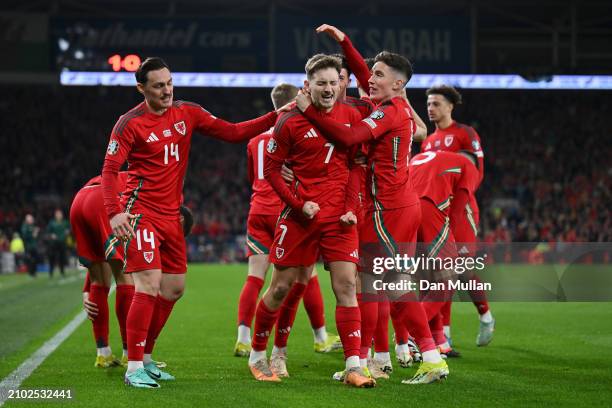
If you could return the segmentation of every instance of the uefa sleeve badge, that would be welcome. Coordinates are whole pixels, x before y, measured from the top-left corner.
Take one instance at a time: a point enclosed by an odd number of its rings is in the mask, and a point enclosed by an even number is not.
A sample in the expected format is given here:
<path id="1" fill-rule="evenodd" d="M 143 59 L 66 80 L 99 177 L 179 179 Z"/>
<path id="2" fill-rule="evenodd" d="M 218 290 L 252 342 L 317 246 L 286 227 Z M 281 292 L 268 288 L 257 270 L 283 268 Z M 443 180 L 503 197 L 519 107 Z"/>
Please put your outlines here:
<path id="1" fill-rule="evenodd" d="M 107 154 L 110 155 L 116 155 L 119 149 L 119 144 L 117 140 L 113 139 L 109 142 L 109 144 L 107 148 Z"/>

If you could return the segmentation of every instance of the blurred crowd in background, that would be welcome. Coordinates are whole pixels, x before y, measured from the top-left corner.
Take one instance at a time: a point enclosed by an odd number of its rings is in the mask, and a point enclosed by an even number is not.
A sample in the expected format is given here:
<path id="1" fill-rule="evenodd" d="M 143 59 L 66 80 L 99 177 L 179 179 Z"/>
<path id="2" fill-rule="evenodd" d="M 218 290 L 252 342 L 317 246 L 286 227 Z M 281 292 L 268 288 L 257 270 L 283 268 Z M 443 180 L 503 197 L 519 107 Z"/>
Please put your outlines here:
<path id="1" fill-rule="evenodd" d="M 480 211 L 480 239 L 486 242 L 612 242 L 612 140 L 605 122 L 612 107 L 612 94 L 604 92 L 464 90 L 464 105 L 457 107 L 453 116 L 458 121 L 473 126 L 480 135 L 485 155 L 485 179 L 478 192 Z M 86 181 L 100 173 L 111 129 L 119 116 L 141 101 L 140 95 L 132 88 L 35 86 L 4 87 L 10 97 L 0 101 L 4 135 L 0 140 L 0 175 L 0 253 L 14 253 L 17 260 L 15 267 L 25 271 L 35 261 L 39 269 L 48 270 L 50 263 L 62 263 L 57 251 L 74 254 L 74 245 L 66 222 L 72 198 Z M 233 145 L 194 135 L 185 187 L 185 203 L 195 214 L 194 230 L 188 240 L 189 261 L 220 262 L 245 261 L 245 232 L 250 196 L 246 165 L 246 144 Z M 194 89 L 176 88 L 175 98 L 198 102 L 217 117 L 236 122 L 256 117 L 272 109 L 268 89 Z M 424 90 L 409 90 L 408 95 L 420 116 L 427 122 Z M 24 246 L 36 246 L 35 254 L 27 254 Z"/>

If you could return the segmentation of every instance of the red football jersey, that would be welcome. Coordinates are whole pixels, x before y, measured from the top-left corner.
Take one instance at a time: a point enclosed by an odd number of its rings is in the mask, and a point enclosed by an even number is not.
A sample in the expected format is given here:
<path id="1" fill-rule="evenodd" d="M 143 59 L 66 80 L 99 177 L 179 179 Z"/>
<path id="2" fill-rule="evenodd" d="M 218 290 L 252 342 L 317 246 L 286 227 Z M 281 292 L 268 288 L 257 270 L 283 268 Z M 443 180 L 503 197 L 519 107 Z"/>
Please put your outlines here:
<path id="1" fill-rule="evenodd" d="M 344 102 L 357 109 L 360 113 L 362 118 L 369 116 L 375 109 L 375 105 L 367 98 L 358 98 L 350 96 L 346 96 Z"/>
<path id="2" fill-rule="evenodd" d="M 117 191 L 122 192 L 125 188 L 127 181 L 128 173 L 124 171 L 120 172 L 119 172 L 117 180 Z M 83 187 L 83 188 L 88 187 L 98 186 L 102 184 L 102 176 L 98 175 L 89 180 Z"/>
<path id="3" fill-rule="evenodd" d="M 366 209 L 390 209 L 406 207 L 418 203 L 418 198 L 410 186 L 408 174 L 408 161 L 410 153 L 412 136 L 416 129 L 411 109 L 405 100 L 400 97 L 396 97 L 378 106 L 376 111 L 363 120 L 370 128 L 374 138 L 368 143 L 368 157 L 366 183 L 367 196 Z"/>
<path id="4" fill-rule="evenodd" d="M 146 212 L 163 216 L 178 216 L 193 131 L 197 131 L 212 137 L 232 142 L 239 142 L 261 133 L 273 125 L 277 115 L 273 112 L 254 120 L 237 124 L 231 124 L 215 117 L 198 104 L 182 101 L 176 101 L 163 114 L 157 115 L 151 112 L 144 101 L 138 105 L 119 119 L 112 132 L 105 159 L 102 175 L 104 180 L 106 174 L 111 174 L 119 169 L 124 162 L 128 161 L 128 181 L 120 205 L 110 187 L 105 187 L 105 206 L 109 217 L 123 211 L 134 213 Z"/>
<path id="5" fill-rule="evenodd" d="M 264 161 L 266 147 L 272 135 L 272 129 L 250 140 L 247 147 L 248 174 L 252 187 L 252 191 L 249 214 L 260 215 L 279 215 L 282 206 L 282 202 L 270 184 L 265 180 L 264 173 Z"/>
<path id="6" fill-rule="evenodd" d="M 266 174 L 287 160 L 291 162 L 296 181 L 290 189 L 291 196 L 287 196 L 287 191 L 276 191 L 280 196 L 297 211 L 300 203 L 307 201 L 316 202 L 320 208 L 317 218 L 340 217 L 345 211 L 346 190 L 349 177 L 349 160 L 352 156 L 348 149 L 329 142 L 326 135 L 309 122 L 298 109 L 294 108 L 291 112 L 282 114 L 274 127 L 273 136 L 268 143 L 266 155 Z M 329 113 L 317 110 L 318 115 L 331 118 L 346 125 L 357 122 L 361 119 L 360 113 L 354 108 L 343 102 L 338 102 Z"/>
<path id="7" fill-rule="evenodd" d="M 431 200 L 444 214 L 449 215 L 450 204 L 453 196 L 460 189 L 465 189 L 471 197 L 479 182 L 479 175 L 476 166 L 466 157 L 460 154 L 449 152 L 441 151 L 437 152 L 428 152 L 420 153 L 410 160 L 410 177 L 413 188 L 421 198 L 425 197 Z"/>
<path id="8" fill-rule="evenodd" d="M 484 176 L 484 156 L 479 135 L 472 127 L 453 121 L 451 125 L 445 129 L 437 129 L 424 140 L 421 145 L 421 152 L 434 151 L 446 151 L 457 152 L 461 150 L 465 150 L 473 152 L 477 156 L 479 163 L 479 184 Z"/>

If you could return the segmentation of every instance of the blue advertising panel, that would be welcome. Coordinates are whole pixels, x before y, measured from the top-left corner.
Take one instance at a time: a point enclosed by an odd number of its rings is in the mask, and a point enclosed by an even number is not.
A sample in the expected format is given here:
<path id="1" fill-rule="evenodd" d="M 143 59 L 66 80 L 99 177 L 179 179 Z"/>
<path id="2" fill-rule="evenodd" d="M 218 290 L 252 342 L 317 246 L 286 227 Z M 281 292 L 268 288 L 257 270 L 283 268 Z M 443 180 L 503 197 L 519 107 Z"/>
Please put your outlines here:
<path id="1" fill-rule="evenodd" d="M 315 28 L 323 23 L 333 24 L 349 35 L 353 43 L 364 57 L 372 57 L 382 50 L 396 52 L 408 57 L 413 62 L 415 73 L 439 73 L 444 72 L 465 73 L 470 71 L 470 60 L 471 52 L 469 24 L 469 17 L 429 16 L 422 17 L 418 16 L 401 17 L 397 16 L 358 16 L 320 19 L 315 17 L 301 16 L 280 12 L 276 15 L 275 34 L 275 71 L 280 72 L 290 72 L 303 71 L 305 61 L 311 56 L 317 53 L 332 53 L 339 52 L 340 48 L 333 39 L 326 35 L 316 33 Z"/>

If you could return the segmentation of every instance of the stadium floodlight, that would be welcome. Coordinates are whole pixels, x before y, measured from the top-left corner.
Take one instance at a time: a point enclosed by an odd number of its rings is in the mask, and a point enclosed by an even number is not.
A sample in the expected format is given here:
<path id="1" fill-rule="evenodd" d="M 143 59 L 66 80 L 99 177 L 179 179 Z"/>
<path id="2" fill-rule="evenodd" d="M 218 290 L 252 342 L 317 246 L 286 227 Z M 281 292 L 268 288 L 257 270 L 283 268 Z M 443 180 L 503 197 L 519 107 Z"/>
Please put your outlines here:
<path id="1" fill-rule="evenodd" d="M 518 75 L 450 74 L 414 74 L 407 88 L 425 89 L 438 84 L 448 84 L 464 89 L 495 89 L 518 90 L 612 90 L 612 76 L 582 75 L 556 75 L 548 77 L 541 81 L 530 81 Z M 298 86 L 302 86 L 305 75 L 300 73 L 207 73 L 173 72 L 173 82 L 176 87 L 212 87 L 235 88 L 270 88 L 280 83 L 288 83 Z M 60 76 L 60 84 L 66 86 L 135 86 L 134 74 L 130 72 L 103 72 L 63 71 Z"/>

